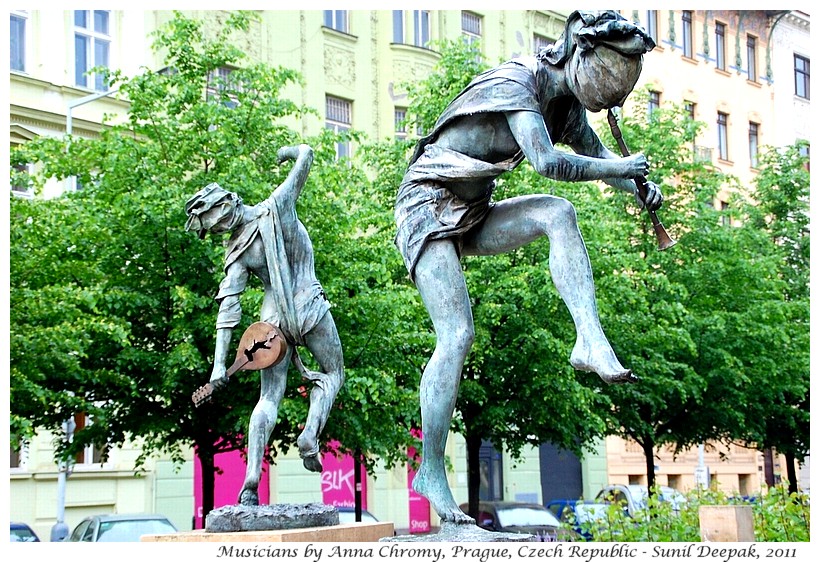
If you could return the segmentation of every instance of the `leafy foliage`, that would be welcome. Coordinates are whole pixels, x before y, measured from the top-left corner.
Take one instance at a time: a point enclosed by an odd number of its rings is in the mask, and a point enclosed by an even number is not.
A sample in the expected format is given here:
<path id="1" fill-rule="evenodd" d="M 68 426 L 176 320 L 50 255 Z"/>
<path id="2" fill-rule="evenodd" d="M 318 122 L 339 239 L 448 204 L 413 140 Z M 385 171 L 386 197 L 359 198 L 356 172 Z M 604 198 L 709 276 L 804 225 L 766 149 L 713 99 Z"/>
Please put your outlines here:
<path id="1" fill-rule="evenodd" d="M 660 494 L 656 492 L 650 496 L 646 506 L 637 510 L 633 517 L 629 515 L 622 504 L 610 503 L 604 516 L 598 519 L 582 522 L 577 526 L 595 542 L 680 542 L 701 543 L 700 508 L 704 506 L 730 506 L 734 505 L 749 506 L 753 514 L 755 540 L 759 542 L 808 542 L 810 538 L 810 519 L 809 498 L 803 493 L 788 493 L 785 485 L 777 485 L 752 498 L 744 498 L 729 496 L 723 492 L 711 489 L 698 489 L 686 494 L 686 501 L 675 505 L 659 500 Z M 575 526 L 576 520 L 569 520 L 568 526 Z"/>
<path id="2" fill-rule="evenodd" d="M 752 446 L 762 442 L 762 431 L 755 439 L 742 429 L 750 427 L 778 401 L 778 397 L 799 379 L 785 375 L 783 367 L 793 360 L 807 368 L 804 339 L 809 336 L 795 306 L 784 299 L 784 279 L 778 270 L 784 258 L 777 246 L 752 218 L 750 200 L 757 196 L 740 187 L 735 180 L 697 161 L 689 148 L 697 127 L 680 107 L 654 111 L 652 118 L 624 116 L 621 129 L 634 152 L 644 151 L 653 163 L 649 178 L 663 186 L 666 199 L 661 213 L 678 245 L 662 253 L 654 249 L 652 234 L 635 235 L 635 218 L 611 197 L 595 207 L 596 223 L 582 222 L 595 271 L 601 314 L 620 359 L 642 378 L 637 385 L 601 388 L 613 403 L 611 432 L 639 443 L 644 448 L 650 485 L 654 482 L 654 453 L 660 446 L 671 446 L 678 452 L 703 441 L 738 439 Z M 714 209 L 713 201 L 720 190 L 736 193 L 729 210 Z M 806 388 L 799 385 L 794 396 L 807 397 Z M 587 212 L 579 201 L 579 217 Z"/>
<path id="3" fill-rule="evenodd" d="M 254 16 L 247 12 L 229 12 L 216 36 L 207 36 L 201 23 L 178 14 L 155 34 L 155 48 L 165 53 L 166 72 L 146 71 L 131 79 L 115 71 L 107 78 L 131 103 L 127 122 L 106 127 L 99 139 L 37 139 L 11 152 L 11 164 L 37 163 L 37 174 L 28 178 L 38 190 L 47 179 L 76 176 L 83 188 L 53 200 L 10 198 L 10 424 L 13 441 L 30 438 L 40 427 L 56 431 L 75 412 L 89 413 L 95 421 L 58 450 L 65 457 L 92 443 L 102 448 L 140 437 L 146 454 L 163 450 L 180 459 L 183 446 L 195 445 L 201 456 L 240 447 L 259 379 L 252 372 L 234 378 L 219 403 L 195 410 L 189 397 L 210 373 L 216 305 L 212 298 L 222 274 L 223 247 L 183 231 L 185 199 L 208 182 L 219 182 L 252 203 L 267 197 L 288 171 L 275 160 L 278 147 L 304 141 L 313 146 L 317 157 L 297 209 L 315 245 L 317 274 L 329 295 L 344 349 L 347 379 L 323 436 L 340 440 L 346 450 L 368 452 L 390 463 L 404 461 L 418 418 L 417 380 L 435 342 L 424 309 L 393 245 L 393 202 L 411 147 L 407 141 L 370 143 L 353 131 L 349 137 L 361 143 L 361 162 L 336 161 L 330 131 L 305 140 L 284 124 L 316 113 L 281 96 L 300 76 L 292 70 L 251 63 L 231 43 L 232 34 L 246 32 Z M 476 324 L 476 341 L 465 368 L 453 428 L 472 442 L 488 440 L 517 456 L 523 446 L 549 441 L 581 453 L 594 437 L 613 432 L 643 445 L 652 482 L 654 450 L 664 444 L 681 448 L 710 439 L 737 439 L 777 448 L 800 459 L 807 453 L 809 416 L 808 178 L 798 146 L 764 155 L 754 194 L 694 159 L 689 147 L 699 127 L 679 108 L 657 110 L 650 119 L 625 116 L 621 127 L 630 148 L 650 155 L 652 180 L 663 185 L 666 201 L 661 213 L 678 246 L 658 253 L 648 222 L 628 197 L 601 192 L 597 184 L 564 184 L 543 179 L 526 164 L 497 182 L 499 196 L 548 192 L 574 202 L 593 265 L 601 320 L 620 359 L 641 377 L 639 385 L 606 387 L 593 375 L 574 372 L 567 364 L 575 330 L 548 276 L 548 240 L 500 256 L 463 260 Z M 442 59 L 426 81 L 407 85 L 410 121 L 428 131 L 452 97 L 486 66 L 475 46 L 456 41 L 438 44 Z M 291 445 L 308 408 L 297 377 L 292 378 L 271 443 L 272 457 Z M 244 328 L 258 309 L 262 294 L 257 284 L 243 294 Z M 714 209 L 712 202 L 720 189 L 738 193 L 729 210 Z M 215 78 L 224 65 L 238 69 L 225 78 Z"/>
<path id="4" fill-rule="evenodd" d="M 91 415 L 93 423 L 77 433 L 72 444 L 61 441 L 58 454 L 65 457 L 92 443 L 104 449 L 139 437 L 145 456 L 162 450 L 181 460 L 183 447 L 194 445 L 201 459 L 211 459 L 218 452 L 244 448 L 243 436 L 259 386 L 258 373 L 240 372 L 213 403 L 195 410 L 190 398 L 193 391 L 208 380 L 213 356 L 216 308 L 213 296 L 222 277 L 223 251 L 219 238 L 202 240 L 184 230 L 186 198 L 208 183 L 218 182 L 252 204 L 267 197 L 288 173 L 288 165 L 279 166 L 275 155 L 281 146 L 307 141 L 316 151 L 315 163 L 299 203 L 298 214 L 309 230 L 316 250 L 316 273 L 328 292 L 346 356 L 347 379 L 322 438 L 341 440 L 344 449 L 380 456 L 388 465 L 405 459 L 417 413 L 416 383 L 420 368 L 411 355 L 386 340 L 418 329 L 408 292 L 389 286 L 400 283 L 400 259 L 389 243 L 392 215 L 383 186 L 377 188 L 348 162 L 335 160 L 334 143 L 341 140 L 329 132 L 304 140 L 283 124 L 316 112 L 282 97 L 282 90 L 301 79 L 293 70 L 249 63 L 231 43 L 232 34 L 245 32 L 255 16 L 248 12 L 230 12 L 214 38 L 205 33 L 202 22 L 177 14 L 155 33 L 154 48 L 165 53 L 166 69 L 129 78 L 115 71 L 107 78 L 131 103 L 126 122 L 105 128 L 99 139 L 38 139 L 13 152 L 12 163 L 37 162 L 39 173 L 30 179 L 39 187 L 49 178 L 78 177 L 82 189 L 52 200 L 11 198 L 11 430 L 14 440 L 30 438 L 40 427 L 58 432 L 62 421 L 79 411 Z M 308 408 L 302 381 L 293 375 L 270 444 L 271 460 L 294 443 Z M 261 285 L 252 283 L 242 296 L 244 316 L 235 338 L 254 320 L 261 303 Z M 236 68 L 227 78 L 217 79 L 220 67 Z"/>

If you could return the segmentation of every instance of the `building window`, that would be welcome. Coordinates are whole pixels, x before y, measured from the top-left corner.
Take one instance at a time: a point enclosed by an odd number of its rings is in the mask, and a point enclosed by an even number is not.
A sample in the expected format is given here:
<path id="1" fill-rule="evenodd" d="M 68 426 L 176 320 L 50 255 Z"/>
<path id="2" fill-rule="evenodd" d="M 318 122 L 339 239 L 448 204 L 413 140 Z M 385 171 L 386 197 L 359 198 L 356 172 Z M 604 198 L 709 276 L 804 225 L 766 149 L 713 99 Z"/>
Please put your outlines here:
<path id="1" fill-rule="evenodd" d="M 26 48 L 25 50 L 27 12 L 23 11 L 10 11 L 10 69 L 23 72 L 26 70 Z"/>
<path id="2" fill-rule="evenodd" d="M 424 10 L 413 10 L 414 34 L 414 46 L 426 47 L 430 40 L 430 11 Z"/>
<path id="3" fill-rule="evenodd" d="M 430 11 L 424 10 L 414 10 L 412 13 L 412 19 L 408 17 L 410 13 L 400 10 L 393 10 L 393 43 L 406 44 L 409 42 L 407 23 L 411 20 L 413 27 L 410 34 L 412 37 L 412 44 L 419 47 L 426 47 L 431 39 L 430 22 Z"/>
<path id="4" fill-rule="evenodd" d="M 725 161 L 729 161 L 728 148 L 728 114 L 718 112 L 717 124 L 718 136 L 718 158 Z"/>
<path id="5" fill-rule="evenodd" d="M 808 58 L 798 55 L 794 55 L 795 83 L 795 95 L 805 99 L 810 99 L 810 61 Z"/>
<path id="6" fill-rule="evenodd" d="M 749 34 L 747 37 L 747 53 L 748 69 L 747 78 L 751 81 L 757 81 L 757 62 L 756 53 L 757 39 Z"/>
<path id="7" fill-rule="evenodd" d="M 233 69 L 224 66 L 208 72 L 208 83 L 206 93 L 208 100 L 216 103 L 220 103 L 232 109 L 236 107 L 239 103 L 235 96 L 230 92 L 240 90 L 242 86 L 235 80 L 232 79 Z"/>
<path id="8" fill-rule="evenodd" d="M 805 167 L 806 171 L 810 172 L 810 144 L 805 141 L 800 144 L 798 151 L 800 155 L 806 159 L 804 168 Z"/>
<path id="9" fill-rule="evenodd" d="M 348 17 L 349 13 L 348 10 L 324 10 L 324 25 L 329 28 L 342 32 L 349 33 L 349 24 Z"/>
<path id="10" fill-rule="evenodd" d="M 646 10 L 646 33 L 654 40 L 657 45 L 658 41 L 658 10 Z"/>
<path id="11" fill-rule="evenodd" d="M 692 16 L 693 12 L 685 10 L 682 13 L 682 30 L 683 52 L 684 56 L 688 58 L 693 58 L 693 21 Z"/>
<path id="12" fill-rule="evenodd" d="M 722 200 L 718 200 L 718 205 L 721 212 L 720 220 L 720 224 L 724 226 L 728 226 L 731 224 L 730 220 L 730 216 L 728 212 L 729 208 L 729 203 Z"/>
<path id="13" fill-rule="evenodd" d="M 717 69 L 725 71 L 726 69 L 726 27 L 724 23 L 715 22 L 715 63 Z"/>
<path id="14" fill-rule="evenodd" d="M 336 132 L 342 132 L 350 129 L 352 122 L 352 102 L 331 96 L 326 96 L 326 128 L 330 129 Z M 339 141 L 336 147 L 337 159 L 350 157 L 350 141 Z"/>
<path id="15" fill-rule="evenodd" d="M 10 444 L 10 469 L 25 469 L 28 463 L 29 451 L 29 447 L 27 443 L 20 443 L 20 450 L 15 450 L 14 446 Z"/>
<path id="16" fill-rule="evenodd" d="M 695 121 L 696 109 L 696 105 L 694 102 L 686 101 L 685 100 L 684 105 L 685 110 L 690 121 Z M 694 153 L 697 159 L 697 149 L 695 136 L 693 132 L 690 140 L 692 144 L 692 148 Z"/>
<path id="17" fill-rule="evenodd" d="M 647 116 L 651 119 L 655 111 L 660 108 L 661 96 L 660 92 L 654 91 L 649 91 L 648 107 L 648 111 Z"/>
<path id="18" fill-rule="evenodd" d="M 102 75 L 97 73 L 88 74 L 93 67 L 110 67 L 109 55 L 111 39 L 110 34 L 110 11 L 104 10 L 76 10 L 74 14 L 75 74 L 75 81 L 76 85 L 87 88 L 92 88 L 98 91 L 105 91 L 107 86 Z"/>
<path id="19" fill-rule="evenodd" d="M 405 43 L 404 36 L 404 11 L 400 10 L 393 10 L 393 42 L 396 43 L 401 44 Z"/>
<path id="20" fill-rule="evenodd" d="M 536 55 L 543 49 L 551 45 L 553 43 L 547 37 L 537 34 L 533 34 L 533 51 Z"/>
<path id="21" fill-rule="evenodd" d="M 462 11 L 462 34 L 470 44 L 481 39 L 482 32 L 482 17 L 470 11 Z"/>
<path id="22" fill-rule="evenodd" d="M 23 164 L 15 164 L 11 166 L 14 170 L 14 174 L 12 177 L 11 186 L 11 190 L 14 195 L 26 197 L 32 197 L 32 191 L 28 184 L 25 180 L 26 176 L 25 175 L 30 173 L 30 169 L 29 165 Z"/>
<path id="23" fill-rule="evenodd" d="M 750 165 L 753 169 L 758 167 L 759 145 L 759 124 L 750 121 L 749 126 L 749 147 Z"/>
<path id="24" fill-rule="evenodd" d="M 75 463 L 79 465 L 102 465 L 107 454 L 107 447 L 102 448 L 89 445 L 75 456 Z M 74 419 L 75 425 L 74 432 L 75 434 L 93 423 L 90 417 L 85 414 L 75 414 Z"/>
<path id="25" fill-rule="evenodd" d="M 395 108 L 394 113 L 394 117 L 395 133 L 397 138 L 407 138 L 406 115 L 406 109 L 402 108 Z"/>

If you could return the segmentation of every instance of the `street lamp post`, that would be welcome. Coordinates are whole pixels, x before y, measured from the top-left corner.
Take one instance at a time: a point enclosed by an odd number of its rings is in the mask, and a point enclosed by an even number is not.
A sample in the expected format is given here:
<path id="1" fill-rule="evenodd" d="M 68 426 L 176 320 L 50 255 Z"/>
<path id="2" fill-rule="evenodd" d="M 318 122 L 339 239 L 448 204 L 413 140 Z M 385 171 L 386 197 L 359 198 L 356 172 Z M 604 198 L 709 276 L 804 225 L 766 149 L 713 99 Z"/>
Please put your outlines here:
<path id="1" fill-rule="evenodd" d="M 70 143 L 70 138 L 73 132 L 73 109 L 80 106 L 111 95 L 120 91 L 120 86 L 103 92 L 98 92 L 67 102 L 66 125 L 66 133 L 68 137 L 68 143 Z M 76 187 L 76 176 L 71 176 L 66 179 L 66 191 L 74 191 Z M 173 68 L 166 66 L 157 71 L 157 74 L 166 75 L 173 73 Z"/>
<path id="2" fill-rule="evenodd" d="M 68 526 L 65 522 L 65 503 L 66 481 L 72 470 L 72 463 L 68 460 L 60 460 L 58 468 L 57 507 L 56 522 L 52 528 L 50 538 L 51 542 L 61 542 L 67 539 L 69 532 Z M 64 435 L 64 440 L 69 444 L 73 439 L 73 435 L 76 425 L 73 418 L 69 418 L 63 425 Z"/>
<path id="3" fill-rule="evenodd" d="M 73 109 L 77 107 L 111 95 L 117 93 L 120 88 L 117 88 L 106 91 L 88 95 L 78 99 L 69 101 L 67 104 L 66 131 L 68 139 L 68 143 L 71 143 L 70 138 L 73 133 Z M 66 180 L 66 191 L 74 191 L 76 188 L 76 176 L 69 176 Z"/>

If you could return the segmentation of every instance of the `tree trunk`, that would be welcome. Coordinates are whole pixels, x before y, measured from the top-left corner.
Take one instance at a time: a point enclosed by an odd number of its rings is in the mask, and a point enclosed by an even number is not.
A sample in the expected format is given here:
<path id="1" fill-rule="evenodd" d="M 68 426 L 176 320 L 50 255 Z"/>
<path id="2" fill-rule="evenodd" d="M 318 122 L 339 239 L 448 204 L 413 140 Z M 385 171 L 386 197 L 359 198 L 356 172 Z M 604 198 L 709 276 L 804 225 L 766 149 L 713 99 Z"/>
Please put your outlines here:
<path id="1" fill-rule="evenodd" d="M 214 462 L 215 456 L 212 448 L 197 447 L 196 450 L 200 463 L 202 478 L 201 484 L 202 500 L 202 510 L 203 528 L 205 518 L 214 508 L 214 500 L 215 478 Z"/>
<path id="2" fill-rule="evenodd" d="M 479 456 L 482 440 L 481 436 L 472 434 L 467 431 L 465 438 L 467 451 L 468 493 L 468 500 L 469 506 L 468 513 L 472 518 L 477 518 L 480 495 L 480 467 Z"/>
<path id="3" fill-rule="evenodd" d="M 362 518 L 362 461 L 361 463 L 362 456 L 361 449 L 356 447 L 354 454 L 354 518 L 356 522 L 361 522 Z"/>
<path id="4" fill-rule="evenodd" d="M 654 441 L 651 436 L 645 436 L 642 445 L 645 458 L 647 474 L 647 479 L 648 493 L 651 495 L 655 486 L 656 479 L 655 474 L 654 451 Z"/>
<path id="5" fill-rule="evenodd" d="M 764 456 L 764 477 L 766 486 L 770 488 L 775 485 L 774 465 L 773 453 L 771 447 L 766 447 L 763 452 Z"/>
<path id="6" fill-rule="evenodd" d="M 788 489 L 790 494 L 796 494 L 798 491 L 798 487 L 795 457 L 793 453 L 787 453 L 784 453 L 786 461 L 786 468 L 788 484 Z"/>

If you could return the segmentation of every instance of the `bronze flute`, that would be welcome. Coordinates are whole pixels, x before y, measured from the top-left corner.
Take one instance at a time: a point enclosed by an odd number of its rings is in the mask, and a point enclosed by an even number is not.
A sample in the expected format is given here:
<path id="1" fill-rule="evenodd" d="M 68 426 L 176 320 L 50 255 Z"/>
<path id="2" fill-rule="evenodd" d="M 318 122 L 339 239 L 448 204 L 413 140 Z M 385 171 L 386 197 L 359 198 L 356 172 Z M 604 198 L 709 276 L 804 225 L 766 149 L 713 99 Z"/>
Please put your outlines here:
<path id="1" fill-rule="evenodd" d="M 675 245 L 677 242 L 669 236 L 654 210 L 649 210 L 647 206 L 647 211 L 650 217 L 658 242 L 658 246 L 659 250 L 664 250 Z M 625 157 L 630 155 L 629 151 L 624 141 L 614 113 L 611 108 L 608 111 L 607 118 L 610 128 L 623 156 Z M 647 194 L 646 178 L 642 176 L 634 179 L 636 184 L 641 201 L 645 201 Z"/>

